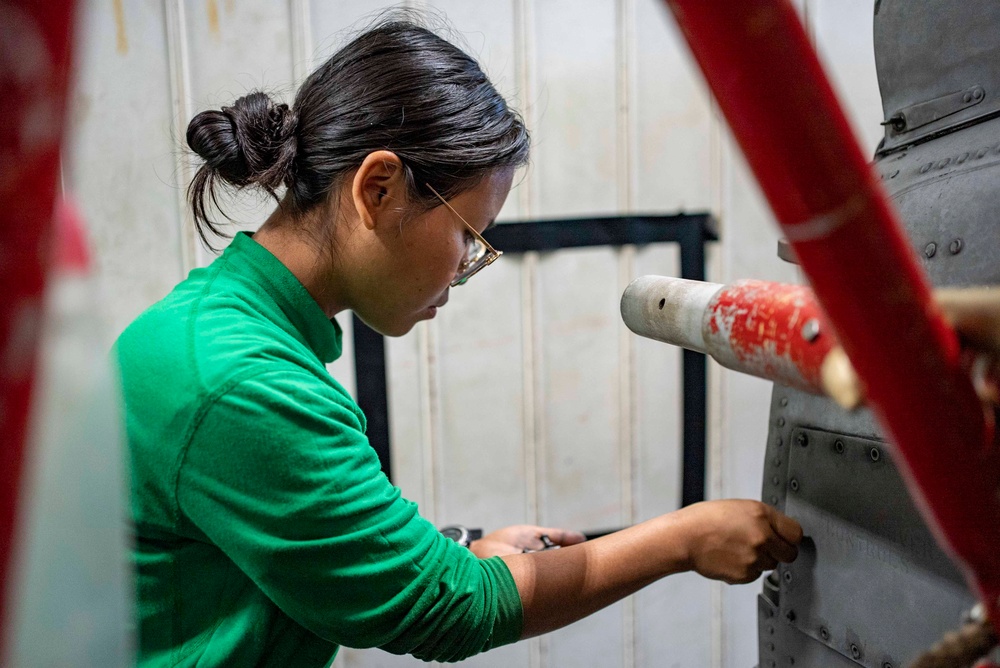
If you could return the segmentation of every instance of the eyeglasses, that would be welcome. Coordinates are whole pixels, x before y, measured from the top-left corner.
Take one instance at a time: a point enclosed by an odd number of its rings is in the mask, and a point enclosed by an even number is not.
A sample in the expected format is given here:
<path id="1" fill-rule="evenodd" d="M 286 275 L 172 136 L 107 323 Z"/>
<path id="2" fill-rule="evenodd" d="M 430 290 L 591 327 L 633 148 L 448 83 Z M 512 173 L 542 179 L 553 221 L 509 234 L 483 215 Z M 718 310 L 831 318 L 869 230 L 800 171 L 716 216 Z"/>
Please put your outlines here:
<path id="1" fill-rule="evenodd" d="M 484 237 L 471 226 L 430 184 L 425 184 L 440 201 L 465 224 L 470 234 L 466 249 L 466 256 L 460 265 L 455 278 L 451 283 L 451 287 L 456 287 L 464 284 L 475 274 L 498 259 L 502 255 L 502 251 L 495 250 Z"/>

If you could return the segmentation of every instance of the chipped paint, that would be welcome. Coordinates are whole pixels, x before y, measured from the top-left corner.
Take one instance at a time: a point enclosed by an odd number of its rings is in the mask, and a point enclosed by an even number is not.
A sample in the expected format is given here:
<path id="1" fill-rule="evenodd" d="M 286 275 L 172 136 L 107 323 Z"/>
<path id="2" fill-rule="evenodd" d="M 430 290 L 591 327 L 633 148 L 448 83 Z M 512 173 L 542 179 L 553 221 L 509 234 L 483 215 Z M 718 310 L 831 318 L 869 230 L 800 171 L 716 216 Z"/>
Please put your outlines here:
<path id="1" fill-rule="evenodd" d="M 116 28 L 116 49 L 118 53 L 124 55 L 128 53 L 129 48 L 125 22 L 123 0 L 113 0 L 113 9 Z"/>
<path id="2" fill-rule="evenodd" d="M 720 363 L 732 369 L 791 385 L 813 392 L 821 393 L 820 370 L 823 359 L 837 341 L 810 289 L 806 287 L 753 280 L 742 280 L 725 287 L 716 294 L 705 313 L 702 329 L 708 351 Z M 810 318 L 820 322 L 819 335 L 809 342 L 802 334 L 801 328 Z"/>

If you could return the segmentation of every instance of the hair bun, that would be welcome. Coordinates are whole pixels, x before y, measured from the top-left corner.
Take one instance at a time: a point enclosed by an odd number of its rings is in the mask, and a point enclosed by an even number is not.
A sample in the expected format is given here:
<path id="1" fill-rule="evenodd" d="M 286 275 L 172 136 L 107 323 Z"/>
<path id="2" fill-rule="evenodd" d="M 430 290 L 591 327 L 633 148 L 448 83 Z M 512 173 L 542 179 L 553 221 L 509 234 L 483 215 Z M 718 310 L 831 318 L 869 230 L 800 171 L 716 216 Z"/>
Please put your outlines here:
<path id="1" fill-rule="evenodd" d="M 240 187 L 259 185 L 272 194 L 275 189 L 283 184 L 289 185 L 292 178 L 292 167 L 297 149 L 296 132 L 297 114 L 285 104 L 275 104 L 266 93 L 254 91 L 236 100 L 232 106 L 199 113 L 189 123 L 186 136 L 189 147 L 205 160 L 205 167 L 233 185 Z"/>

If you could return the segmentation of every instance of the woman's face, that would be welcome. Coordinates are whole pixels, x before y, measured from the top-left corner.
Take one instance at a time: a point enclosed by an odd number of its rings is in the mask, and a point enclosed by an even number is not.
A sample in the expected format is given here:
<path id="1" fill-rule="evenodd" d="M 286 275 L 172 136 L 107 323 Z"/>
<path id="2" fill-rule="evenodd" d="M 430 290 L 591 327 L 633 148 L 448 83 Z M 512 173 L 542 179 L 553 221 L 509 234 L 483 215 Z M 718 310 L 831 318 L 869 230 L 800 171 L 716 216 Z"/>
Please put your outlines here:
<path id="1" fill-rule="evenodd" d="M 354 310 L 366 323 L 385 335 L 398 336 L 405 334 L 419 321 L 433 318 L 438 310 L 448 302 L 450 286 L 465 258 L 470 232 L 464 223 L 444 204 L 409 219 L 402 217 L 398 224 L 381 232 L 377 266 L 368 266 L 369 280 L 365 281 L 364 299 L 355 304 Z M 502 169 L 492 172 L 475 187 L 454 197 L 448 203 L 480 234 L 495 220 L 511 188 L 514 169 Z"/>

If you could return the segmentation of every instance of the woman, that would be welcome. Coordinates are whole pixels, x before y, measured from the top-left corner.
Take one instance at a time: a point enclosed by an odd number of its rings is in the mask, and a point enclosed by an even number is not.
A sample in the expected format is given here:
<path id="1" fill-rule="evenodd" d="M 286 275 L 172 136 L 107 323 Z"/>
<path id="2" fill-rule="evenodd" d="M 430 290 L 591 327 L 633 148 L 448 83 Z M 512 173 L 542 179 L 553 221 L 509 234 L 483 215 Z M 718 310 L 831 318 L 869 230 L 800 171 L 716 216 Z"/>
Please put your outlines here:
<path id="1" fill-rule="evenodd" d="M 234 665 L 325 666 L 340 646 L 377 647 L 430 660 L 451 661 L 564 626 L 670 573 L 690 570 L 730 582 L 749 582 L 781 561 L 794 560 L 802 531 L 794 521 L 755 501 L 701 503 L 591 542 L 570 531 L 516 526 L 489 535 L 465 548 L 443 536 L 388 482 L 364 436 L 365 417 L 325 366 L 341 353 L 341 331 L 332 317 L 348 308 L 380 333 L 398 337 L 445 305 L 450 291 L 496 257 L 480 235 L 497 215 L 510 189 L 514 170 L 528 159 L 528 132 L 472 59 L 434 34 L 407 21 L 386 21 L 356 38 L 305 80 L 291 109 L 255 92 L 218 111 L 201 112 L 188 126 L 187 142 L 205 161 L 189 189 L 198 232 L 217 231 L 207 208 L 221 184 L 286 191 L 275 211 L 255 235 L 239 234 L 212 266 L 197 270 L 125 330 L 117 344 L 126 404 L 138 570 L 141 662 L 148 665 Z M 565 549 L 524 553 L 524 548 L 541 548 L 543 532 Z"/>

